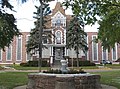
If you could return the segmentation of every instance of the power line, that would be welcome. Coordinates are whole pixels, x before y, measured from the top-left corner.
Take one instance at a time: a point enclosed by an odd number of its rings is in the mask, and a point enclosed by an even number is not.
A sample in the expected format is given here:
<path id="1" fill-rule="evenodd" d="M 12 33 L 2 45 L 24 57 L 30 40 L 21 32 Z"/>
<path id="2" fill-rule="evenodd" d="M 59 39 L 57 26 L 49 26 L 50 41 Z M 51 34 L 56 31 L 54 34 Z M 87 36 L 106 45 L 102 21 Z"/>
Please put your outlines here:
<path id="1" fill-rule="evenodd" d="M 17 20 L 23 20 L 34 21 L 36 19 L 32 19 L 24 18 L 17 18 Z"/>

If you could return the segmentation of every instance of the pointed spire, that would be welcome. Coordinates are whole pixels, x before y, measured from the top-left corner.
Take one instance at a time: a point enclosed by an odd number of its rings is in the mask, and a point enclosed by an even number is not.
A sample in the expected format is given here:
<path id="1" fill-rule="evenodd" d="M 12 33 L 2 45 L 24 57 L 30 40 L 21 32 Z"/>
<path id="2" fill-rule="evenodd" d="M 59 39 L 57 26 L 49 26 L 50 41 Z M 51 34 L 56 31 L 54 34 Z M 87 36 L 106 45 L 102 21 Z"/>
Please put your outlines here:
<path id="1" fill-rule="evenodd" d="M 57 2 L 55 8 L 53 10 L 53 15 L 58 11 L 59 11 L 63 14 L 65 15 L 65 11 L 62 6 L 62 5 L 59 1 L 60 0 L 56 0 L 59 2 Z"/>

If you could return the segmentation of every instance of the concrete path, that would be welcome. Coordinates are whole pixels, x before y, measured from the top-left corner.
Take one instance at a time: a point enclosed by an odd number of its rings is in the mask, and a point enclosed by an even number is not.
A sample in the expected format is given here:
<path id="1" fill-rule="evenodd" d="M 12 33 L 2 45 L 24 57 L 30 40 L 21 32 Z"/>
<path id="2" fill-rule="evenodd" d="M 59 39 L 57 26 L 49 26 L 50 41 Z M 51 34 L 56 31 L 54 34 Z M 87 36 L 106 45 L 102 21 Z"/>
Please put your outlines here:
<path id="1" fill-rule="evenodd" d="M 102 89 L 118 89 L 116 87 L 105 85 L 101 85 L 102 87 Z M 26 85 L 22 86 L 21 86 L 13 88 L 14 89 L 26 89 Z"/>

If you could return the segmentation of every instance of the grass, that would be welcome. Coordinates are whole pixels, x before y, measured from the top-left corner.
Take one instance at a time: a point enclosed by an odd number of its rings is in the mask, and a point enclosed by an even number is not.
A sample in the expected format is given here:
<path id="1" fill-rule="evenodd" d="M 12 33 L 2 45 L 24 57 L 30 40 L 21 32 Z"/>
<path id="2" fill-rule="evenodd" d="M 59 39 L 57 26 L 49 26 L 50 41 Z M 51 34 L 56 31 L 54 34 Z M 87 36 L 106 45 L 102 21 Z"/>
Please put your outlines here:
<path id="1" fill-rule="evenodd" d="M 119 89 L 120 89 L 120 71 L 111 71 L 107 72 L 97 72 L 99 73 L 96 72 L 92 74 L 97 74 L 101 75 L 101 83 L 104 84 L 114 86 L 118 88 Z"/>
<path id="2" fill-rule="evenodd" d="M 15 68 L 17 70 L 38 70 L 40 68 L 36 67 L 23 67 L 19 65 L 12 65 L 11 67 Z M 45 70 L 47 70 L 51 68 L 49 67 L 43 67 L 40 69 Z"/>
<path id="3" fill-rule="evenodd" d="M 23 72 L 0 72 L 0 89 L 13 89 L 14 87 L 22 85 L 26 85 L 28 81 L 27 74 L 29 73 Z"/>
<path id="4" fill-rule="evenodd" d="M 28 82 L 28 77 L 27 79 L 28 72 L 0 72 L 0 89 L 12 89 L 17 86 L 24 85 L 26 85 Z M 115 71 L 100 72 L 95 72 L 92 74 L 97 74 L 101 75 L 101 83 L 104 84 L 114 86 L 118 88 L 119 89 L 120 89 L 120 71 L 118 70 L 113 70 Z M 38 70 L 38 67 L 21 67 L 17 65 L 17 67 L 15 64 L 14 68 L 20 70 Z M 105 65 L 108 67 L 113 69 L 116 68 L 116 69 L 120 68 L 120 65 Z M 80 67 L 79 69 L 82 68 L 83 70 L 86 69 L 97 69 L 97 67 L 90 66 L 92 67 Z M 42 67 L 42 70 L 46 70 L 51 68 L 50 67 Z M 73 69 L 78 69 L 78 68 L 73 67 L 75 68 Z"/>
<path id="5" fill-rule="evenodd" d="M 1 72 L 0 75 L 0 83 L 0 89 L 12 89 L 17 86 L 24 85 L 26 85 L 28 82 L 28 78 L 27 77 L 28 73 L 26 72 Z M 92 74 L 97 74 L 101 75 L 101 83 L 104 84 L 114 86 L 118 88 L 119 89 L 120 89 L 120 71 L 111 71 L 107 72 L 95 72 Z M 1 88 L 1 87 L 5 87 L 3 88 Z"/>
<path id="6" fill-rule="evenodd" d="M 120 69 L 120 64 L 113 64 L 111 65 L 107 65 L 105 66 L 113 69 Z"/>

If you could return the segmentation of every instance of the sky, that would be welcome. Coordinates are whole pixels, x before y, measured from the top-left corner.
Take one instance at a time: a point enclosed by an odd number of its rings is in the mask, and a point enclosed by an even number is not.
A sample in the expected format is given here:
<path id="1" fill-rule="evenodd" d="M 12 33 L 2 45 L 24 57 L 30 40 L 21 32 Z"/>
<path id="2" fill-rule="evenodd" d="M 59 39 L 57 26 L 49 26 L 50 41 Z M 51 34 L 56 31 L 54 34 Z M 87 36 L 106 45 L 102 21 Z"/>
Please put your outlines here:
<path id="1" fill-rule="evenodd" d="M 16 1 L 18 0 L 11 0 L 11 4 L 14 5 L 14 10 L 17 11 L 13 13 L 15 17 L 17 20 L 17 24 L 18 30 L 19 28 L 21 32 L 29 32 L 33 27 L 34 29 L 34 23 L 35 19 L 33 18 L 34 14 L 32 13 L 36 11 L 35 5 L 37 5 L 38 7 L 39 4 L 40 3 L 34 0 L 28 0 L 26 3 L 22 4 L 18 2 Z M 97 28 L 99 27 L 98 24 L 95 24 L 95 25 L 91 27 L 92 26 L 85 26 L 85 31 L 88 32 L 97 32 L 98 31 Z M 53 1 L 49 3 L 52 11 L 52 8 L 53 10 L 55 6 L 57 1 L 61 2 L 65 0 L 56 0 L 54 1 Z M 72 16 L 72 12 L 69 8 L 67 11 L 66 9 L 66 14 L 71 14 Z"/>

